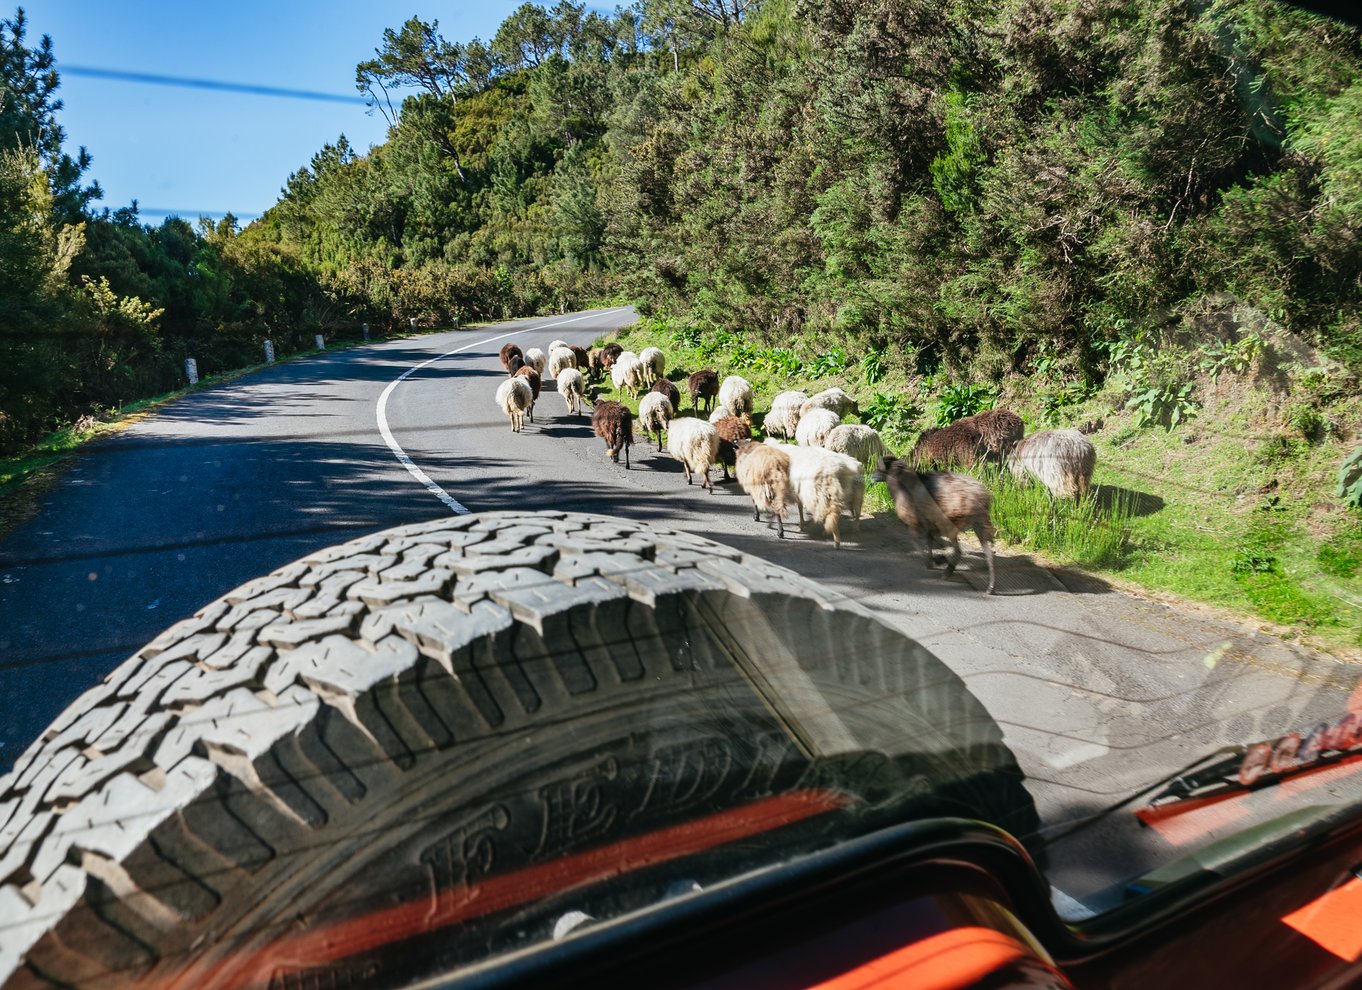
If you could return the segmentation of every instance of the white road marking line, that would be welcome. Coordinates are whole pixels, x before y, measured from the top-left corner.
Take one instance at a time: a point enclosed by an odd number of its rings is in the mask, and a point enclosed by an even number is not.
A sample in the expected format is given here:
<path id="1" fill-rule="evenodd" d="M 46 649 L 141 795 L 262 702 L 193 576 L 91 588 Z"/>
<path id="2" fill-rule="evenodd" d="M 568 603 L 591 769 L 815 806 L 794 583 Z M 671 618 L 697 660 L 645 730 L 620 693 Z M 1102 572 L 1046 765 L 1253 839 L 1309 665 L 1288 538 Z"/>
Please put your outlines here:
<path id="1" fill-rule="evenodd" d="M 615 307 L 566 320 L 535 326 L 529 326 L 467 344 L 427 360 L 410 368 L 386 387 L 376 405 L 376 416 L 379 432 L 397 459 L 415 479 L 449 508 L 454 514 L 466 514 L 471 511 L 450 495 L 419 468 L 396 440 L 389 427 L 386 412 L 388 399 L 396 387 L 411 375 L 446 357 L 511 336 L 573 323 L 590 318 L 604 316 L 628 307 Z"/>

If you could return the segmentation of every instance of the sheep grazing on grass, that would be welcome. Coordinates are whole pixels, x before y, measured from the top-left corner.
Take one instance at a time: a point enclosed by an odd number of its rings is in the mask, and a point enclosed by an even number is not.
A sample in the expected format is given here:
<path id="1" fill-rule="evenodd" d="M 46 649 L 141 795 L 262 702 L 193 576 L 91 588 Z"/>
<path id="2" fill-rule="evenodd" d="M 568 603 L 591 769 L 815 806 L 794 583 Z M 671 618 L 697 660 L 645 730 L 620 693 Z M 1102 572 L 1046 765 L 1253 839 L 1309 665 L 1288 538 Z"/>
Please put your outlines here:
<path id="1" fill-rule="evenodd" d="M 576 345 L 569 345 L 568 349 L 573 353 L 576 368 L 584 370 L 589 368 L 589 352 L 583 347 Z"/>
<path id="2" fill-rule="evenodd" d="M 859 424 L 843 424 L 835 427 L 824 440 L 822 446 L 826 449 L 853 457 L 862 464 L 863 470 L 869 468 L 885 454 L 886 449 L 881 438 L 873 428 Z"/>
<path id="3" fill-rule="evenodd" d="M 550 349 L 548 357 L 548 375 L 556 380 L 559 373 L 565 368 L 576 367 L 576 358 L 570 350 L 564 347 Z"/>
<path id="4" fill-rule="evenodd" d="M 611 401 L 598 401 L 595 405 L 592 418 L 593 432 L 605 442 L 610 459 L 618 464 L 620 450 L 624 451 L 626 469 L 629 469 L 629 449 L 633 440 L 633 416 L 628 407 L 622 403 Z"/>
<path id="5" fill-rule="evenodd" d="M 500 350 L 500 360 L 508 375 L 515 373 L 511 363 L 513 357 L 518 358 L 523 365 L 524 363 L 524 355 L 520 347 L 513 343 L 505 343 Z"/>
<path id="6" fill-rule="evenodd" d="M 1016 444 L 1007 463 L 1013 475 L 1024 481 L 1030 474 L 1042 482 L 1055 498 L 1076 497 L 1088 492 L 1096 461 L 1096 451 L 1090 440 L 1078 431 L 1070 429 L 1058 429 L 1033 434 Z"/>
<path id="7" fill-rule="evenodd" d="M 541 391 L 541 379 L 539 375 L 532 367 L 525 365 L 516 370 L 514 377 L 522 378 L 528 382 L 531 388 L 532 398 L 528 411 L 529 421 L 534 422 L 533 412 L 535 402 L 537 402 Z"/>
<path id="8" fill-rule="evenodd" d="M 709 412 L 708 421 L 712 424 L 716 423 L 721 419 L 734 417 L 733 411 L 723 404 L 718 404 Z"/>
<path id="9" fill-rule="evenodd" d="M 729 375 L 723 381 L 719 390 L 718 397 L 720 404 L 731 410 L 734 416 L 750 415 L 754 408 L 754 398 L 752 386 L 747 380 L 739 376 Z"/>
<path id="10" fill-rule="evenodd" d="M 663 378 L 666 366 L 666 359 L 664 353 L 657 347 L 646 347 L 640 354 L 640 359 L 645 366 L 648 384 L 651 385 L 658 380 Z"/>
<path id="11" fill-rule="evenodd" d="M 965 424 L 975 429 L 980 436 L 985 456 L 1001 463 L 1023 437 L 1025 432 L 1024 423 L 1018 415 L 1006 409 L 992 409 L 957 420 L 956 424 Z"/>
<path id="12" fill-rule="evenodd" d="M 499 408 L 509 417 L 513 432 L 522 432 L 525 412 L 533 406 L 533 394 L 529 383 L 524 377 L 512 377 L 503 381 L 497 390 L 495 398 Z"/>
<path id="13" fill-rule="evenodd" d="M 726 417 L 711 421 L 719 435 L 718 460 L 722 467 L 724 480 L 729 480 L 729 468 L 736 467 L 736 449 L 739 444 L 751 440 L 752 435 L 749 421 L 744 418 Z"/>
<path id="14" fill-rule="evenodd" d="M 638 420 L 645 435 L 655 434 L 659 452 L 663 449 L 662 432 L 667 429 L 673 414 L 670 402 L 666 396 L 657 392 L 649 392 L 643 396 L 639 403 Z"/>
<path id="15" fill-rule="evenodd" d="M 946 472 L 918 473 L 904 461 L 886 455 L 878 463 L 872 479 L 886 482 L 895 504 L 896 514 L 912 533 L 922 539 L 926 547 L 928 567 L 935 568 L 933 553 L 939 539 L 946 541 L 955 551 L 946 564 L 945 577 L 952 575 L 961 555 L 958 536 L 963 531 L 972 529 L 978 538 L 988 566 L 987 594 L 993 594 L 995 578 L 992 544 L 994 529 L 990 518 L 991 496 L 981 483 L 968 476 Z"/>
<path id="16" fill-rule="evenodd" d="M 709 475 L 709 467 L 718 458 L 719 433 L 713 425 L 695 418 L 678 418 L 672 420 L 668 428 L 666 447 L 669 454 L 682 463 L 688 485 L 692 484 L 693 475 L 699 474 L 702 479 L 702 487 L 713 493 Z"/>
<path id="17" fill-rule="evenodd" d="M 588 352 L 588 365 L 584 370 L 592 380 L 597 379 L 602 374 L 603 370 L 601 359 L 602 352 L 600 348 L 591 348 Z"/>
<path id="18" fill-rule="evenodd" d="M 585 383 L 582 373 L 576 368 L 564 368 L 557 376 L 556 383 L 558 391 L 563 397 L 567 407 L 567 412 L 575 415 L 579 414 L 586 408 L 585 389 Z"/>
<path id="19" fill-rule="evenodd" d="M 858 413 L 858 403 L 840 388 L 834 387 L 818 393 L 808 398 L 801 407 L 801 416 L 808 414 L 811 410 L 820 408 L 835 412 L 839 421 L 849 413 Z"/>
<path id="20" fill-rule="evenodd" d="M 612 342 L 603 346 L 600 351 L 600 365 L 603 371 L 609 371 L 617 359 L 623 352 L 623 347 L 617 343 Z"/>
<path id="21" fill-rule="evenodd" d="M 771 513 L 776 521 L 778 538 L 784 538 L 783 518 L 787 505 L 797 501 L 790 479 L 790 459 L 781 447 L 747 441 L 736 445 L 736 478 L 743 489 L 753 500 L 754 521 L 759 521 L 763 512 Z"/>
<path id="22" fill-rule="evenodd" d="M 681 396 L 675 384 L 665 378 L 661 378 L 653 384 L 651 391 L 666 396 L 671 405 L 671 413 L 674 417 L 679 413 Z"/>
<path id="23" fill-rule="evenodd" d="M 625 352 L 619 358 L 611 369 L 612 381 L 617 392 L 627 392 L 635 399 L 646 386 L 645 380 L 646 370 L 644 365 L 637 356 L 629 352 Z"/>
<path id="24" fill-rule="evenodd" d="M 787 391 L 776 396 L 763 422 L 763 428 L 768 435 L 789 439 L 794 439 L 800 416 L 800 410 L 809 397 L 803 391 Z"/>
<path id="25" fill-rule="evenodd" d="M 957 422 L 945 427 L 925 430 L 919 438 L 912 451 L 909 459 L 918 468 L 928 467 L 973 466 L 981 460 L 985 452 L 984 440 L 976 428 L 969 423 Z"/>
<path id="26" fill-rule="evenodd" d="M 545 352 L 537 348 L 529 348 L 525 353 L 524 360 L 526 365 L 533 367 L 536 372 L 543 378 L 547 364 L 547 356 Z"/>
<path id="27" fill-rule="evenodd" d="M 840 423 L 840 419 L 836 413 L 818 406 L 802 413 L 795 434 L 797 444 L 801 446 L 822 447 L 827 437 Z"/>
<path id="28" fill-rule="evenodd" d="M 692 399 L 692 408 L 693 412 L 697 411 L 699 403 L 703 400 L 706 412 L 711 410 L 719 390 L 719 379 L 716 371 L 707 369 L 693 373 L 688 380 L 688 391 Z"/>
<path id="29" fill-rule="evenodd" d="M 865 475 L 859 463 L 850 457 L 813 446 L 789 446 L 768 438 L 767 444 L 786 454 L 789 460 L 791 484 L 799 504 L 802 520 L 805 515 L 821 524 L 826 534 L 832 538 L 836 547 L 840 547 L 840 516 L 846 511 L 858 525 L 865 492 Z"/>

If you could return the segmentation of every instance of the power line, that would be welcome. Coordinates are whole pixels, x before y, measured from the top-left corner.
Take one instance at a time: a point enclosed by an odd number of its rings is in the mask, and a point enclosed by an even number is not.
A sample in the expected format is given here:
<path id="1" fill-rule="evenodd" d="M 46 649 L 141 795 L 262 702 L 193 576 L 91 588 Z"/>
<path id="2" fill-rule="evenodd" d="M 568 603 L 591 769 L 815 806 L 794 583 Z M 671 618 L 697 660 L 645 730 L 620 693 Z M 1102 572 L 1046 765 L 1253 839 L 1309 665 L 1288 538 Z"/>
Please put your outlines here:
<path id="1" fill-rule="evenodd" d="M 82 66 L 75 66 L 59 64 L 60 72 L 71 75 L 125 82 L 241 93 L 253 95 L 368 106 L 368 100 L 358 95 L 347 95 L 252 84 L 200 79 Z"/>

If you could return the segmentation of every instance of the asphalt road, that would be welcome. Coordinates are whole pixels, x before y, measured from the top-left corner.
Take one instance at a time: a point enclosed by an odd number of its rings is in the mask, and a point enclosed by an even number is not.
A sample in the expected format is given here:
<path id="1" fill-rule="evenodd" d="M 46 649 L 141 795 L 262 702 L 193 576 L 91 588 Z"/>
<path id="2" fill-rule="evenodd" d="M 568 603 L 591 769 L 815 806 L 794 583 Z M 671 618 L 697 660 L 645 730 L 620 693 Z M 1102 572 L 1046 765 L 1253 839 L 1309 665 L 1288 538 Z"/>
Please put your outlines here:
<path id="1" fill-rule="evenodd" d="M 864 519 L 858 532 L 848 527 L 842 550 L 788 526 L 785 540 L 751 517 L 750 502 L 735 484 L 687 488 L 679 465 L 639 439 L 630 471 L 609 462 L 586 417 L 572 418 L 550 386 L 542 395 L 534 424 L 515 436 L 491 398 L 503 375 L 496 356 L 503 341 L 542 347 L 554 337 L 583 342 L 633 321 L 632 311 L 617 308 L 383 343 L 296 361 L 187 396 L 117 436 L 88 446 L 29 523 L 0 543 L 0 770 L 4 770 L 61 709 L 159 631 L 237 585 L 307 553 L 369 531 L 446 515 L 452 503 L 476 510 L 514 507 L 586 510 L 664 521 L 823 580 L 916 638 L 961 675 L 1003 728 L 1049 830 L 1056 833 L 1221 746 L 1267 739 L 1344 713 L 1358 675 L 1334 660 L 1234 625 L 1116 592 L 1100 580 L 1046 569 L 1020 553 L 998 556 L 998 594 L 984 597 L 982 559 L 974 552 L 950 581 L 927 569 L 893 517 Z M 1177 852 L 1127 815 L 1055 845 L 1050 859 L 1055 885 L 1094 904 L 1107 903 L 1131 873 Z"/>

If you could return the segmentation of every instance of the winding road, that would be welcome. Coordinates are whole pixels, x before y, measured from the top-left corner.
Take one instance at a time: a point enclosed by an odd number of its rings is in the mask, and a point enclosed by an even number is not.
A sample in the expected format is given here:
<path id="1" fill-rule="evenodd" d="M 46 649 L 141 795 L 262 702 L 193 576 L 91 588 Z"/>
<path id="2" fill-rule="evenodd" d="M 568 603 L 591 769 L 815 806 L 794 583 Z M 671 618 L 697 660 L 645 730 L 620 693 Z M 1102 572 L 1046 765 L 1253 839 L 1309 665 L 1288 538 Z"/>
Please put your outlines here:
<path id="1" fill-rule="evenodd" d="M 1220 746 L 1269 738 L 1345 712 L 1357 674 L 1334 660 L 1234 625 L 1129 596 L 1096 579 L 1052 570 L 1017 552 L 998 556 L 998 594 L 984 597 L 982 559 L 971 553 L 953 580 L 928 571 L 894 518 L 866 518 L 839 550 L 790 526 L 785 540 L 752 518 L 750 502 L 735 484 L 716 484 L 714 495 L 686 485 L 679 465 L 639 438 L 630 471 L 609 462 L 586 417 L 572 418 L 549 385 L 523 435 L 514 435 L 491 397 L 503 374 L 496 355 L 503 341 L 542 347 L 554 337 L 584 343 L 636 319 L 631 309 L 616 308 L 398 340 L 304 358 L 186 396 L 112 438 L 88 445 L 31 520 L 0 542 L 0 772 L 73 700 L 159 631 L 247 580 L 315 550 L 373 530 L 458 512 L 511 507 L 585 510 L 662 521 L 755 554 L 830 584 L 918 640 L 959 673 L 1003 728 L 1049 829 L 1057 832 Z M 1099 905 L 1138 864 L 1169 859 L 1165 839 L 1130 822 L 1118 828 L 1120 855 L 1111 854 L 1114 825 L 1073 836 L 1050 856 L 1055 886 Z"/>

